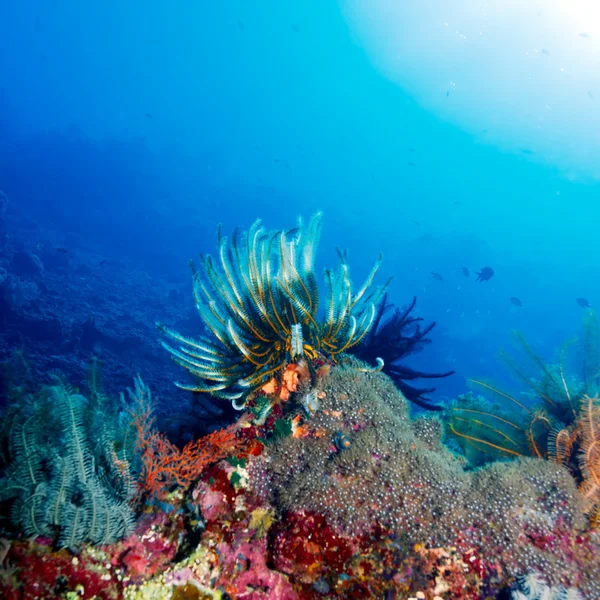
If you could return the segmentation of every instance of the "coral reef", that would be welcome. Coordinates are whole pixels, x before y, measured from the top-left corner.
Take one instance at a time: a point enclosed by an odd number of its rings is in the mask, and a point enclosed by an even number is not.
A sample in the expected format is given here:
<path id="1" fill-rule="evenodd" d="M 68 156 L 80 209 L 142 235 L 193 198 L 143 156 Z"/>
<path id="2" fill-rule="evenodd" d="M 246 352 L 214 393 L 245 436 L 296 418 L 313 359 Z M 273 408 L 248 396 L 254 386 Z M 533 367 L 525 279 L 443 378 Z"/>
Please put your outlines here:
<path id="1" fill-rule="evenodd" d="M 224 407 L 207 410 L 208 402 L 201 406 L 171 384 L 180 368 L 172 362 L 156 342 L 155 321 L 160 317 L 180 327 L 187 327 L 195 316 L 192 302 L 171 303 L 166 300 L 170 292 L 176 291 L 186 299 L 189 295 L 178 291 L 189 288 L 185 269 L 178 278 L 172 271 L 149 275 L 149 269 L 123 260 L 115 247 L 113 255 L 106 245 L 101 249 L 91 247 L 87 240 L 61 229 L 52 229 L 47 222 L 38 224 L 39 212 L 26 207 L 23 197 L 13 198 L 15 193 L 0 225 L 0 409 L 9 403 L 3 391 L 14 367 L 13 354 L 25 354 L 31 366 L 30 376 L 38 387 L 51 383 L 50 373 L 58 369 L 71 384 L 84 388 L 88 366 L 96 356 L 101 362 L 107 392 L 115 396 L 129 385 L 138 372 L 154 390 L 161 390 L 156 412 L 172 440 L 190 439 L 218 427 L 215 419 Z M 33 271 L 23 272 L 20 263 L 23 256 L 34 257 Z M 195 419 L 188 418 L 193 407 Z M 167 405 L 169 421 L 164 420 Z"/>
<path id="2" fill-rule="evenodd" d="M 298 514 L 322 520 L 339 535 L 351 540 L 379 538 L 372 531 L 377 526 L 406 551 L 417 543 L 427 548 L 448 548 L 456 546 L 473 549 L 475 560 L 484 560 L 486 571 L 505 584 L 529 568 L 536 568 L 550 575 L 551 583 L 576 585 L 592 597 L 600 592 L 595 580 L 587 576 L 584 566 L 589 557 L 584 547 L 594 548 L 591 540 L 584 542 L 586 523 L 582 516 L 582 499 L 568 473 L 560 467 L 547 462 L 524 458 L 512 463 L 497 463 L 473 472 L 464 471 L 462 461 L 440 445 L 441 429 L 439 420 L 422 420 L 416 425 L 407 417 L 407 405 L 386 375 L 362 372 L 360 363 L 351 363 L 333 370 L 322 386 L 323 396 L 319 411 L 306 424 L 302 435 L 284 437 L 248 465 L 250 484 L 259 495 L 268 499 L 286 515 L 283 519 L 288 524 Z M 349 441 L 349 446 L 341 450 L 334 442 L 341 431 Z M 597 556 L 587 564 L 591 568 L 600 568 Z M 577 548 L 566 561 L 565 550 Z M 307 528 L 312 532 L 319 528 L 315 525 Z"/>
<path id="3" fill-rule="evenodd" d="M 53 549 L 43 536 L 34 542 L 13 541 L 5 553 L 6 575 L 0 578 L 0 591 L 6 598 L 68 597 L 148 599 L 221 598 L 263 600 L 286 600 L 326 598 L 418 598 L 446 600 L 492 598 L 501 593 L 527 593 L 517 580 L 524 573 L 541 572 L 547 588 L 591 600 L 600 594 L 596 573 L 600 571 L 599 544 L 582 513 L 585 502 L 568 472 L 556 463 L 523 457 L 508 463 L 498 462 L 473 471 L 464 470 L 465 462 L 442 445 L 443 423 L 436 415 L 410 419 L 408 403 L 385 374 L 374 372 L 355 359 L 347 357 L 337 366 L 321 365 L 312 376 L 308 368 L 296 366 L 288 382 L 288 401 L 279 403 L 281 389 L 261 390 L 247 400 L 249 409 L 235 425 L 235 445 L 208 449 L 211 459 L 198 461 L 192 479 L 166 479 L 159 498 L 148 498 L 134 529 L 123 540 L 100 547 L 84 544 L 77 556 Z M 131 396 L 149 400 L 148 389 L 138 380 Z M 302 399 L 313 391 L 318 402 L 310 412 Z M 151 421 L 146 422 L 145 437 L 155 436 Z"/>
<path id="4" fill-rule="evenodd" d="M 124 597 L 128 588 L 135 589 L 136 585 L 167 568 L 176 555 L 184 529 L 181 515 L 158 512 L 141 517 L 132 533 L 126 538 L 114 544 L 103 546 L 84 545 L 77 556 L 65 549 L 56 550 L 48 538 L 39 538 L 35 540 L 7 542 L 3 567 L 0 571 L 0 597 L 10 600 L 61 599 L 117 600 Z"/>
<path id="5" fill-rule="evenodd" d="M 353 293 L 344 254 L 338 274 L 326 273 L 325 318 L 321 319 L 312 260 L 321 222 L 317 215 L 305 228 L 272 234 L 255 224 L 244 242 L 221 238 L 219 260 L 203 259 L 204 271 L 194 275 L 196 295 L 207 318 L 200 350 L 186 337 L 175 350 L 204 375 L 194 390 L 223 385 L 243 414 L 201 390 L 194 419 L 175 402 L 153 403 L 149 390 L 170 394 L 173 365 L 163 365 L 151 345 L 147 323 L 157 311 L 177 330 L 192 330 L 191 314 L 164 303 L 179 304 L 183 293 L 169 285 L 162 296 L 138 273 L 128 283 L 124 266 L 84 258 L 61 243 L 17 244 L 13 237 L 0 260 L 1 356 L 23 343 L 24 349 L 2 364 L 2 394 L 11 408 L 0 425 L 12 448 L 1 490 L 7 493 L 2 512 L 13 504 L 14 524 L 0 543 L 0 596 L 11 599 L 68 598 L 275 600 L 354 598 L 445 600 L 559 596 L 596 600 L 600 595 L 598 534 L 584 515 L 593 512 L 597 488 L 578 488 L 568 469 L 578 467 L 582 483 L 596 478 L 578 459 L 596 465 L 596 403 L 576 409 L 583 423 L 568 452 L 575 419 L 566 422 L 567 436 L 560 429 L 548 431 L 540 417 L 533 426 L 538 450 L 556 430 L 555 453 L 566 465 L 525 456 L 472 469 L 466 456 L 443 445 L 444 421 L 429 413 L 411 420 L 409 405 L 392 380 L 372 366 L 381 353 L 365 362 L 344 355 L 376 322 L 379 290 L 370 285 L 377 266 L 363 287 Z M 100 390 L 93 370 L 90 392 L 83 395 L 59 382 L 40 393 L 35 375 L 65 364 L 70 378 L 98 351 L 106 359 L 110 386 L 129 385 L 139 364 L 148 387 L 138 378 L 129 394 L 110 401 Z M 89 489 L 127 507 L 130 526 L 103 540 L 89 524 L 102 517 L 88 509 Z M 586 392 L 593 401 L 594 367 L 587 365 L 584 385 L 574 384 L 556 368 L 532 385 L 551 400 L 566 387 L 576 400 Z M 395 313 L 401 332 L 389 330 L 383 338 L 420 348 L 429 330 L 414 322 L 409 309 Z M 17 275 L 19 251 L 37 256 L 44 268 Z M 24 504 L 43 535 L 25 541 Z M 31 283 L 36 294 L 21 304 L 11 290 Z M 57 524 L 40 503 L 51 497 L 60 517 Z M 236 414 L 236 425 L 214 431 Z M 233 376 L 218 372 L 225 364 L 233 367 Z M 121 294 L 136 308 L 124 311 Z M 198 438 L 199 422 L 211 435 Z M 167 423 L 175 438 L 158 430 Z M 413 388 L 418 398 L 427 400 L 425 391 Z"/>
<path id="6" fill-rule="evenodd" d="M 525 375 L 526 371 L 512 358 L 505 356 L 505 360 L 530 389 L 534 404 L 527 404 L 484 382 L 474 382 L 509 402 L 512 411 L 470 394 L 460 397 L 452 403 L 447 420 L 449 438 L 460 447 L 472 464 L 476 466 L 495 458 L 507 459 L 522 456 L 531 456 L 547 459 L 565 466 L 573 475 L 585 500 L 583 510 L 589 517 L 592 528 L 598 525 L 600 516 L 600 401 L 597 392 L 598 355 L 596 350 L 597 336 L 595 321 L 589 315 L 584 340 L 584 382 L 570 379 L 570 386 L 564 372 L 563 364 L 566 346 L 562 353 L 560 363 L 554 366 L 546 366 L 521 337 L 517 336 L 526 357 L 541 373 L 539 380 Z M 596 396 L 587 395 L 590 390 L 596 390 Z"/>

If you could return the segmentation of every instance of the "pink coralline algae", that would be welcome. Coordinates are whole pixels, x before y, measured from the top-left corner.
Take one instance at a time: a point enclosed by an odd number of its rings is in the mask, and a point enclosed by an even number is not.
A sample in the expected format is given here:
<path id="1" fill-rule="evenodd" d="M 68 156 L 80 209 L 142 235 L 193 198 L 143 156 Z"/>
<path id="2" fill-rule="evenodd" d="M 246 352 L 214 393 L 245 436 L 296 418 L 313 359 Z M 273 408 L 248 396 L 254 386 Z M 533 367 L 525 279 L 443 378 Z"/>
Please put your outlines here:
<path id="1" fill-rule="evenodd" d="M 139 578 L 145 576 L 151 576 L 165 569 L 175 556 L 180 535 L 183 529 L 182 519 L 178 518 L 172 519 L 162 511 L 155 514 L 142 517 L 134 533 L 118 544 L 118 550 L 112 558 L 112 565 L 124 567 L 131 578 Z"/>
<path id="2" fill-rule="evenodd" d="M 200 482 L 193 492 L 193 499 L 197 500 L 199 508 L 204 519 L 208 521 L 216 521 L 219 517 L 224 518 L 229 509 L 225 495 L 222 491 L 211 489 L 205 482 Z"/>
<path id="3" fill-rule="evenodd" d="M 247 600 L 298 600 L 299 597 L 292 586 L 283 574 L 269 569 L 266 563 L 267 551 L 266 541 L 264 539 L 257 542 L 244 542 L 235 546 L 222 543 L 216 546 L 222 560 L 222 575 L 221 579 L 227 582 L 225 586 L 229 594 L 236 598 Z"/>

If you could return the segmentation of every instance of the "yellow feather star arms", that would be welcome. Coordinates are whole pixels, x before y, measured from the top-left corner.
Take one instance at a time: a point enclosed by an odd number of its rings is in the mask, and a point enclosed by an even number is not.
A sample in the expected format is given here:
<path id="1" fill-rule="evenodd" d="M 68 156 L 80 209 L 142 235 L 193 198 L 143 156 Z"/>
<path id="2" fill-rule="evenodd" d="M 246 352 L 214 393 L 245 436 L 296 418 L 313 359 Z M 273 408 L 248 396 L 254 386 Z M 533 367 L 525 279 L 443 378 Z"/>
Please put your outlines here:
<path id="1" fill-rule="evenodd" d="M 285 369 L 286 365 L 303 357 L 313 360 L 320 355 L 334 360 L 339 355 L 362 340 L 373 325 L 376 308 L 388 284 L 374 288 L 372 283 L 381 263 L 381 255 L 360 290 L 353 292 L 345 255 L 340 253 L 340 266 L 337 272 L 325 270 L 326 297 L 323 309 L 319 311 L 319 293 L 314 270 L 315 254 L 321 231 L 322 213 L 317 212 L 305 226 L 300 218 L 294 230 L 267 232 L 258 219 L 241 238 L 234 230 L 231 240 L 219 234 L 218 262 L 210 256 L 201 256 L 201 271 L 192 266 L 194 295 L 197 309 L 205 327 L 205 334 L 197 340 L 188 338 L 161 324 L 157 324 L 165 335 L 175 341 L 174 345 L 163 343 L 174 359 L 198 380 L 196 384 L 176 383 L 182 389 L 206 393 L 232 401 L 234 408 L 242 411 L 249 395 Z"/>

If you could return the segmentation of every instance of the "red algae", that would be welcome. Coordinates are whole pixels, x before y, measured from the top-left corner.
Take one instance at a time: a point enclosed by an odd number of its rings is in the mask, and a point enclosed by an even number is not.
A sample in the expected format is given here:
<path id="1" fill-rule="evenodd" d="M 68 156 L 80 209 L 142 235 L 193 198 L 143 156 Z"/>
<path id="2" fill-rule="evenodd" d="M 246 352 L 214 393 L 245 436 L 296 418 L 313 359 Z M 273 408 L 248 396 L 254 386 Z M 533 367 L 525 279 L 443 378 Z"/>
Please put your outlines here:
<path id="1" fill-rule="evenodd" d="M 4 577 L 0 578 L 0 597 L 9 600 L 26 600 L 60 598 L 71 592 L 84 599 L 114 600 L 121 597 L 122 586 L 117 577 L 118 571 L 110 563 L 110 556 L 97 551 L 92 554 L 86 550 L 76 557 L 66 550 L 54 552 L 44 540 L 33 542 L 13 542 L 6 558 L 14 571 L 12 578 Z"/>
<path id="2" fill-rule="evenodd" d="M 334 531 L 323 516 L 311 513 L 300 512 L 286 514 L 278 524 L 272 528 L 270 546 L 271 560 L 277 569 L 289 574 L 294 574 L 302 583 L 311 582 L 328 573 L 342 574 L 346 563 L 353 555 L 357 549 L 357 545 L 347 538 Z"/>
<path id="3" fill-rule="evenodd" d="M 183 518 L 179 515 L 172 516 L 160 511 L 151 515 L 144 515 L 133 533 L 117 545 L 111 561 L 113 565 L 123 567 L 127 575 L 134 580 L 153 575 L 164 570 L 174 557 L 177 551 L 179 539 L 183 531 Z"/>

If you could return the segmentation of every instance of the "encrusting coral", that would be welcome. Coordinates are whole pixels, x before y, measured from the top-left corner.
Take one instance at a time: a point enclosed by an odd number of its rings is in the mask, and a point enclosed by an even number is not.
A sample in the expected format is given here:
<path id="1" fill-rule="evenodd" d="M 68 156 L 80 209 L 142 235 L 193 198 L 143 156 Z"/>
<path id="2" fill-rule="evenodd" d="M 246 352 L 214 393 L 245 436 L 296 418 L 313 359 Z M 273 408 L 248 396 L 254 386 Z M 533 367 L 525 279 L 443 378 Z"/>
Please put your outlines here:
<path id="1" fill-rule="evenodd" d="M 582 515 L 582 500 L 569 474 L 557 465 L 544 461 L 522 458 L 512 463 L 499 463 L 471 472 L 463 470 L 463 462 L 441 444 L 442 428 L 439 419 L 427 418 L 410 421 L 406 402 L 384 374 L 363 372 L 361 363 L 351 361 L 334 368 L 321 385 L 322 397 L 318 412 L 303 424 L 301 435 L 291 434 L 268 446 L 268 451 L 249 462 L 250 486 L 280 509 L 284 523 L 300 513 L 322 519 L 343 539 L 372 539 L 388 536 L 407 553 L 416 543 L 428 548 L 458 547 L 472 550 L 472 558 L 482 563 L 487 576 L 497 586 L 533 567 L 548 573 L 552 583 L 575 585 L 593 597 L 600 592 L 594 579 L 586 575 L 584 565 L 588 558 L 583 543 L 577 548 L 576 539 L 583 540 L 586 525 Z M 600 569 L 597 556 L 588 563 L 589 570 Z M 335 443 L 341 435 L 348 441 L 344 446 Z"/>
<path id="2" fill-rule="evenodd" d="M 305 228 L 301 219 L 294 230 L 267 232 L 257 220 L 240 241 L 235 231 L 230 241 L 219 234 L 219 269 L 211 256 L 202 256 L 203 275 L 193 267 L 194 292 L 197 308 L 206 330 L 206 335 L 196 340 L 188 338 L 161 324 L 160 329 L 180 345 L 176 347 L 163 343 L 174 359 L 199 381 L 194 384 L 177 383 L 178 387 L 196 392 L 204 392 L 232 401 L 235 408 L 243 409 L 249 396 L 273 378 L 282 375 L 287 364 L 305 357 L 312 361 L 321 354 L 334 358 L 360 342 L 373 324 L 377 306 L 386 286 L 371 289 L 371 284 L 380 265 L 381 257 L 359 290 L 353 293 L 346 257 L 340 252 L 341 265 L 336 275 L 330 270 L 325 271 L 326 298 L 323 314 L 319 313 L 320 296 L 314 271 L 315 254 L 321 230 L 322 213 L 316 213 Z"/>
<path id="3" fill-rule="evenodd" d="M 439 598 L 446 600 L 490 598 L 511 586 L 518 575 L 534 570 L 544 573 L 548 585 L 558 589 L 577 588 L 586 600 L 596 599 L 600 591 L 593 574 L 600 568 L 597 548 L 581 516 L 581 499 L 570 476 L 558 465 L 529 458 L 510 463 L 496 463 L 472 473 L 463 471 L 463 463 L 441 445 L 441 421 L 426 416 L 411 422 L 407 403 L 384 374 L 365 371 L 363 363 L 344 359 L 343 364 L 321 371 L 318 381 L 320 407 L 310 417 L 293 391 L 287 404 L 275 404 L 262 425 L 253 416 L 260 412 L 261 396 L 254 397 L 251 413 L 239 422 L 238 438 L 247 442 L 230 457 L 204 468 L 183 504 L 171 493 L 158 504 L 148 505 L 133 534 L 115 546 L 83 550 L 75 564 L 63 554 L 50 554 L 47 547 L 18 542 L 9 550 L 8 559 L 15 563 L 21 587 L 0 583 L 7 598 L 20 598 L 19 591 L 36 589 L 75 591 L 83 598 L 243 598 L 255 600 L 297 600 L 301 598 Z M 192 515 L 203 522 L 198 538 L 191 534 Z M 284 414 L 282 409 L 296 405 L 299 410 Z M 22 570 L 32 564 L 39 565 L 34 572 Z"/>

